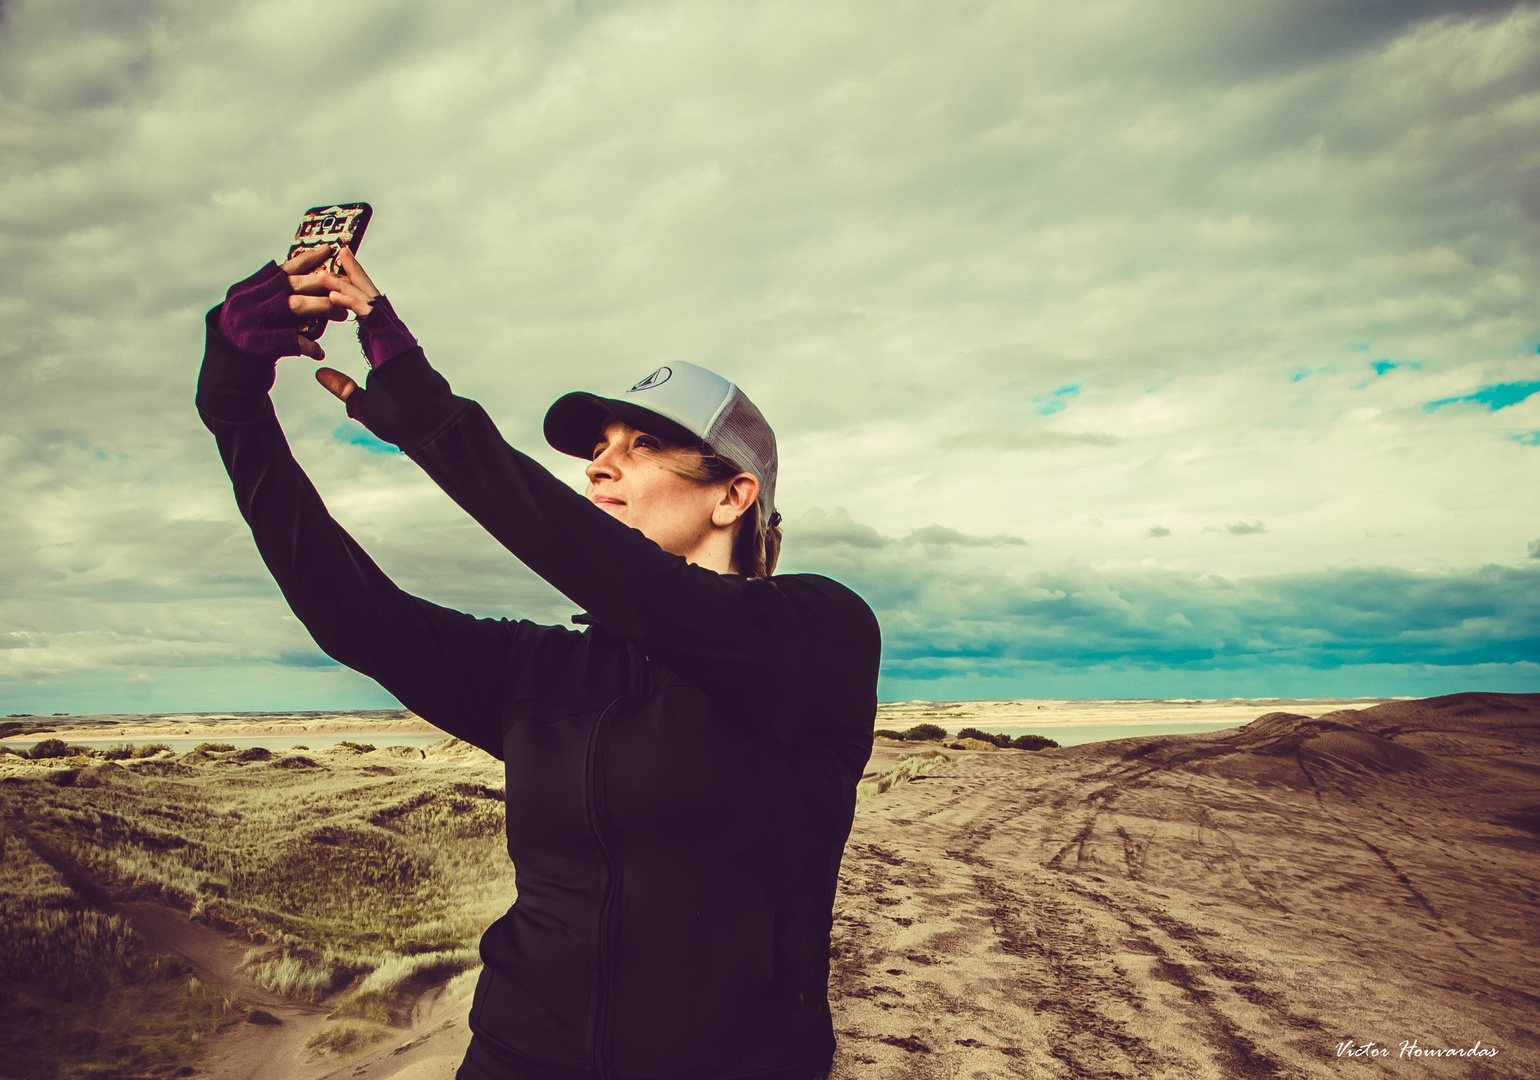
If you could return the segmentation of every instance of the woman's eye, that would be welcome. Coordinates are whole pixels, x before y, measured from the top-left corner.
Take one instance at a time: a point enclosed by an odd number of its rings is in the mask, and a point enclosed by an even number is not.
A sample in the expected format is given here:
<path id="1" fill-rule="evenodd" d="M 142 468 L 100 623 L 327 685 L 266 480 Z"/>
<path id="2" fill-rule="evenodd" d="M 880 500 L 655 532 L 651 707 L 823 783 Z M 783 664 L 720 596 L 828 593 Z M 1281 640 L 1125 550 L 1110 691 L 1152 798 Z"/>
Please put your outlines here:
<path id="1" fill-rule="evenodd" d="M 651 449 L 661 449 L 661 443 L 653 437 L 645 435 L 641 435 L 636 438 L 634 445 L 637 447 L 645 447 Z"/>

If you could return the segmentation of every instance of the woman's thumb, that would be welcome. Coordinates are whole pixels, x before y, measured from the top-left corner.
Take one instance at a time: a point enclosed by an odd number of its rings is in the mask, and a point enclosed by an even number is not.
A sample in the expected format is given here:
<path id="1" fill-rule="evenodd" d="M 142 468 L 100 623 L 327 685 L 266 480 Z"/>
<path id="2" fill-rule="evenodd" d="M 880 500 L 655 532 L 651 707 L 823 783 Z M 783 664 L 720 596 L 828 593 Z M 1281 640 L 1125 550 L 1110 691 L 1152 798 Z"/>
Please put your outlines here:
<path id="1" fill-rule="evenodd" d="M 351 395 L 358 389 L 356 382 L 345 374 L 327 367 L 321 367 L 316 370 L 316 378 L 325 388 L 340 400 L 346 402 Z"/>

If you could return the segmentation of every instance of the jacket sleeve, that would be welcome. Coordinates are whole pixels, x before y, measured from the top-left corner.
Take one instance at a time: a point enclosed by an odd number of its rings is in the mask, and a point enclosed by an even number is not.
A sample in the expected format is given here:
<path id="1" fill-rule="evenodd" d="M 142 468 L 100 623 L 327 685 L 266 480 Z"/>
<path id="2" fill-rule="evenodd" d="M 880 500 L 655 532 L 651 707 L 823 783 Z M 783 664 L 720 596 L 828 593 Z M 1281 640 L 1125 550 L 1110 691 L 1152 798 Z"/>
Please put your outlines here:
<path id="1" fill-rule="evenodd" d="M 448 732 L 501 758 L 501 713 L 510 688 L 510 660 L 517 651 L 551 635 L 577 637 L 563 628 L 473 617 L 408 594 L 393 583 L 331 515 L 290 450 L 268 396 L 274 377 L 273 363 L 243 353 L 218 333 L 218 306 L 207 318 L 206 348 L 195 399 L 202 421 L 214 435 L 242 514 L 251 529 L 258 550 L 290 606 L 325 654 L 375 680 L 421 717 Z"/>
<path id="2" fill-rule="evenodd" d="M 867 606 L 852 592 L 829 581 L 826 588 L 784 587 L 778 579 L 723 575 L 666 552 L 642 533 L 614 519 L 532 459 L 507 444 L 479 403 L 453 395 L 446 380 L 429 365 L 420 347 L 414 348 L 369 373 L 365 399 L 349 411 L 377 436 L 400 447 L 465 510 L 514 555 L 605 626 L 631 640 L 682 677 L 709 691 L 742 697 L 745 686 L 755 688 L 768 709 L 785 703 L 780 683 L 807 669 L 803 652 L 829 631 L 855 638 L 863 652 L 876 650 L 876 625 Z"/>

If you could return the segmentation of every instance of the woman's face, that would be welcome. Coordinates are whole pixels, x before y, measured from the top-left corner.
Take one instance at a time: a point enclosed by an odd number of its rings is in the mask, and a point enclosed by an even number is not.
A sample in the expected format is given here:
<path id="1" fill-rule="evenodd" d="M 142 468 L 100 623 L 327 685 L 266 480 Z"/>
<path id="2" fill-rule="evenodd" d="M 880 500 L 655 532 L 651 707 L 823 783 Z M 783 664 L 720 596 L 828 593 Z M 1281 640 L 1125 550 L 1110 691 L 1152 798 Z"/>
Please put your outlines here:
<path id="1" fill-rule="evenodd" d="M 689 558 L 700 550 L 714 530 L 714 512 L 719 510 L 728 482 L 697 481 L 680 475 L 647 451 L 664 452 L 681 449 L 677 445 L 615 420 L 603 428 L 586 471 L 588 481 L 586 496 L 608 514 L 643 533 L 667 551 Z"/>

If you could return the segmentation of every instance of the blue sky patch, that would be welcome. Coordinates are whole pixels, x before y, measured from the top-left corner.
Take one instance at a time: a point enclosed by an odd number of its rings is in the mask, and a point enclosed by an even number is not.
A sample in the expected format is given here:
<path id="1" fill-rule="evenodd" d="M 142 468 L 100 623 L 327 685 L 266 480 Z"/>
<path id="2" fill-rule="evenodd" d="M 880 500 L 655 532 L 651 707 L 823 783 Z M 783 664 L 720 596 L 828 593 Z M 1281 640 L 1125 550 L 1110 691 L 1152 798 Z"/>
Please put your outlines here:
<path id="1" fill-rule="evenodd" d="M 1461 403 L 1474 403 L 1486 406 L 1489 411 L 1496 411 L 1519 403 L 1540 391 L 1540 380 L 1490 385 L 1479 389 L 1471 394 L 1426 402 L 1423 407 L 1425 411 L 1432 412 L 1447 405 Z"/>
<path id="2" fill-rule="evenodd" d="M 357 424 L 335 428 L 331 434 L 344 443 L 362 447 L 370 452 L 379 454 L 400 453 L 399 449 L 377 438 Z"/>
<path id="3" fill-rule="evenodd" d="M 1510 438 L 1514 441 L 1527 446 L 1540 446 L 1540 429 L 1528 432 L 1511 435 Z"/>
<path id="4" fill-rule="evenodd" d="M 1386 359 L 1370 361 L 1370 366 L 1374 370 L 1376 377 L 1382 376 L 1398 368 L 1404 368 L 1418 370 L 1422 366 L 1420 362 L 1400 361 L 1393 361 Z"/>
<path id="5" fill-rule="evenodd" d="M 1033 399 L 1039 415 L 1046 416 L 1052 415 L 1063 410 L 1067 405 L 1069 400 L 1078 394 L 1081 389 L 1081 384 L 1069 384 L 1056 389 L 1045 397 L 1038 397 Z"/>

